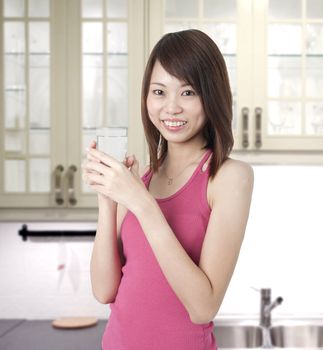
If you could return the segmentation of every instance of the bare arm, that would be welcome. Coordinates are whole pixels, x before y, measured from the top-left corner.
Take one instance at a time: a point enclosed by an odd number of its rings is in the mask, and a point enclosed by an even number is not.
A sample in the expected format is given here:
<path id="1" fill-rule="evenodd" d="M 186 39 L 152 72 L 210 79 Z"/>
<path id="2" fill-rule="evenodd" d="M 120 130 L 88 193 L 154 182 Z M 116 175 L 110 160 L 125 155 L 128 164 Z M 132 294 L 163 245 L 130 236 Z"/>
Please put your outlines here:
<path id="1" fill-rule="evenodd" d="M 118 290 L 122 275 L 121 269 L 125 261 L 122 248 L 122 244 L 120 236 L 120 228 L 128 209 L 122 205 L 112 200 L 108 197 L 99 194 L 98 199 L 99 209 L 97 231 L 94 243 L 91 260 L 90 269 L 92 289 L 94 295 L 98 301 L 104 304 L 110 303 L 114 301 Z M 143 174 L 148 169 L 147 167 L 143 170 Z"/>
<path id="2" fill-rule="evenodd" d="M 92 291 L 96 299 L 100 302 L 106 304 L 114 301 L 120 282 L 122 274 L 121 268 L 124 263 L 123 251 L 119 233 L 120 229 L 121 223 L 126 213 L 127 209 L 104 195 L 98 193 L 98 208 L 99 206 L 97 229 L 93 247 L 90 265 L 90 272 Z M 99 160 L 87 154 L 87 159 L 83 165 L 83 179 L 86 182 L 91 174 L 96 174 L 98 173 L 87 169 L 87 165 L 92 161 L 99 163 Z M 90 149 L 96 149 L 96 142 L 92 141 L 90 145 Z"/>
<path id="3" fill-rule="evenodd" d="M 124 208 L 108 198 L 98 195 L 99 209 L 97 229 L 92 254 L 90 266 L 90 270 L 92 289 L 94 295 L 99 302 L 106 304 L 114 301 L 122 276 L 121 269 L 122 265 L 124 262 L 119 233 L 119 228 L 121 219 L 120 216 L 124 217 L 126 209 Z M 119 215 L 116 214 L 118 210 Z"/>
<path id="4" fill-rule="evenodd" d="M 151 246 L 162 270 L 175 293 L 181 301 L 188 312 L 193 323 L 206 323 L 213 320 L 221 304 L 236 264 L 244 234 L 248 218 L 253 186 L 253 172 L 251 167 L 244 163 L 230 160 L 222 166 L 214 180 L 214 184 L 212 191 L 213 206 L 201 253 L 200 262 L 198 266 L 191 259 L 179 242 L 164 217 L 156 201 L 147 199 L 147 206 L 138 208 L 136 215 Z"/>

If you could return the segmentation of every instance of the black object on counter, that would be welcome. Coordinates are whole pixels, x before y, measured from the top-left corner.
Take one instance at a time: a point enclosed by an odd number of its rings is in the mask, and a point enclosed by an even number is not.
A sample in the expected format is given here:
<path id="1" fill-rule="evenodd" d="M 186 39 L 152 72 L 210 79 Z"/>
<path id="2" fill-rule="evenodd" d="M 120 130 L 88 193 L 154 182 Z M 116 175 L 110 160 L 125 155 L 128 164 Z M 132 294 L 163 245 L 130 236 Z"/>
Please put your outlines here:
<path id="1" fill-rule="evenodd" d="M 20 230 L 19 229 L 18 234 L 22 237 L 23 241 L 26 241 L 28 237 L 59 237 L 74 236 L 72 237 L 79 236 L 95 236 L 96 232 L 97 231 L 91 230 L 86 230 L 82 231 L 78 230 L 75 231 L 71 230 L 45 230 L 34 231 L 28 230 L 28 228 L 26 224 L 24 224 Z"/>

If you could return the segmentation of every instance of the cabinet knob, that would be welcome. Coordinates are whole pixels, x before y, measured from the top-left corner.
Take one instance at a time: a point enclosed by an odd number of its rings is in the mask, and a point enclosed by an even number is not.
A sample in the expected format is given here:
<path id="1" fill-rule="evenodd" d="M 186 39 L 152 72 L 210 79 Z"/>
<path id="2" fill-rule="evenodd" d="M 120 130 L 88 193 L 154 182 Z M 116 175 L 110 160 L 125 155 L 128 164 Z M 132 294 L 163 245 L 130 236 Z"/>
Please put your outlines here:
<path id="1" fill-rule="evenodd" d="M 242 144 L 243 148 L 248 148 L 249 146 L 249 138 L 248 134 L 249 122 L 249 108 L 245 107 L 243 107 L 242 110 Z"/>
<path id="2" fill-rule="evenodd" d="M 64 170 L 64 167 L 60 164 L 56 166 L 54 173 L 54 177 L 55 193 L 55 198 L 56 204 L 61 205 L 64 203 L 63 195 L 62 182 L 62 174 Z"/>
<path id="3" fill-rule="evenodd" d="M 255 147 L 257 148 L 261 148 L 262 144 L 261 133 L 262 112 L 262 108 L 258 107 L 256 107 L 255 110 L 255 121 L 256 125 L 255 132 Z"/>
<path id="4" fill-rule="evenodd" d="M 67 190 L 68 194 L 68 200 L 69 204 L 73 206 L 76 205 L 77 201 L 75 197 L 75 196 L 74 175 L 77 170 L 77 167 L 74 165 L 70 165 L 67 172 L 67 182 L 68 186 Z"/>

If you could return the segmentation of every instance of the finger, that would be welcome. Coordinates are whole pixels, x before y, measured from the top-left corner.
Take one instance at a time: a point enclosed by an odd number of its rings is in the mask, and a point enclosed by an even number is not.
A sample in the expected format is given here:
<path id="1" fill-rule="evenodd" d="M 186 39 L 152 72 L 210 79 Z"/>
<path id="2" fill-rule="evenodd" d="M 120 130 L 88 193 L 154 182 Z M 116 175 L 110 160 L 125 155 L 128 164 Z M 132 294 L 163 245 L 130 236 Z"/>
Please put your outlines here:
<path id="1" fill-rule="evenodd" d="M 82 171 L 85 172 L 97 172 L 95 171 L 90 169 L 91 165 L 90 164 L 92 163 L 97 164 L 101 164 L 98 160 L 88 161 L 89 160 L 84 160 L 81 165 Z"/>
<path id="2" fill-rule="evenodd" d="M 135 157 L 134 155 L 133 157 L 133 163 L 131 167 L 131 171 L 133 175 L 134 175 L 138 178 L 140 178 L 139 171 L 139 162 Z"/>
<path id="3" fill-rule="evenodd" d="M 98 159 L 103 163 L 108 166 L 113 167 L 119 167 L 122 163 L 117 160 L 111 156 L 105 153 L 104 153 L 92 148 L 93 149 L 90 149 L 88 153 L 92 156 Z"/>
<path id="4" fill-rule="evenodd" d="M 84 169 L 90 171 L 94 171 L 100 174 L 106 174 L 109 168 L 101 163 L 94 161 L 89 161 L 84 165 Z"/>
<path id="5" fill-rule="evenodd" d="M 95 147 L 92 147 L 86 148 L 86 158 L 89 160 L 91 160 L 99 162 L 101 161 L 92 154 L 90 152 L 91 149 L 96 149 L 96 145 L 95 141 L 91 141 L 94 143 L 89 144 Z"/>
<path id="6" fill-rule="evenodd" d="M 128 168 L 130 168 L 133 164 L 133 160 L 132 156 L 126 156 L 124 161 L 123 162 L 124 165 Z"/>
<path id="7" fill-rule="evenodd" d="M 90 144 L 90 148 L 92 148 L 96 149 L 97 145 L 97 144 L 96 140 L 92 140 Z"/>

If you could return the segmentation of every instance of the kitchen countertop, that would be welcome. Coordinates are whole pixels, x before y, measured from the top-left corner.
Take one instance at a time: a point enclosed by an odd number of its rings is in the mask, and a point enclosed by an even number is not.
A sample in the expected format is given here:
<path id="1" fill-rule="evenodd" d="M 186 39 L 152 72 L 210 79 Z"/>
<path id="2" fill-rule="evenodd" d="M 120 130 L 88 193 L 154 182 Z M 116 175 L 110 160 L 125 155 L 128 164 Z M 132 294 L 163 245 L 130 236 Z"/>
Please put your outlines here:
<path id="1" fill-rule="evenodd" d="M 33 350 L 46 348 L 46 350 L 101 350 L 101 340 L 107 320 L 99 320 L 97 325 L 88 328 L 68 330 L 57 329 L 52 326 L 52 320 L 36 320 L 14 319 L 0 319 L 0 350 Z M 323 325 L 323 315 L 321 316 L 314 316 L 303 317 L 287 316 L 273 318 L 272 325 L 293 325 L 298 324 L 302 325 L 307 324 Z M 244 325 L 248 326 L 252 325 L 256 326 L 260 323 L 256 317 L 248 317 L 244 318 L 232 316 L 228 317 L 219 317 L 215 319 L 215 326 L 230 325 Z M 220 348 L 218 350 L 246 350 L 246 348 Z M 281 348 L 275 347 L 272 349 L 299 350 L 302 348 Z M 315 350 L 323 350 L 323 348 L 315 348 Z M 252 348 L 256 350 L 261 348 Z M 307 347 L 306 350 L 311 350 Z"/>
<path id="2" fill-rule="evenodd" d="M 37 349 L 56 350 L 101 350 L 101 339 L 106 324 L 106 320 L 100 320 L 97 325 L 88 328 L 78 329 L 59 329 L 52 327 L 52 320 L 38 320 L 0 319 L 0 350 L 33 350 Z"/>

